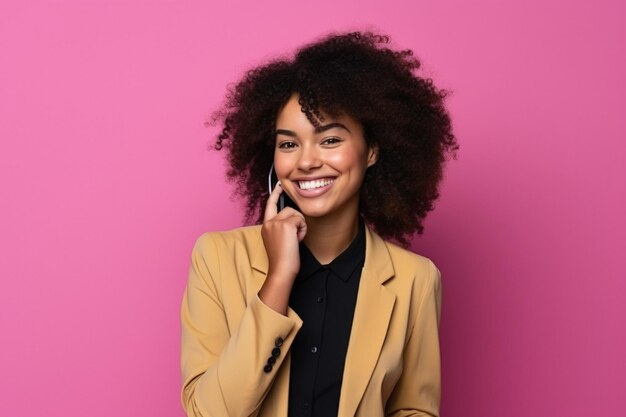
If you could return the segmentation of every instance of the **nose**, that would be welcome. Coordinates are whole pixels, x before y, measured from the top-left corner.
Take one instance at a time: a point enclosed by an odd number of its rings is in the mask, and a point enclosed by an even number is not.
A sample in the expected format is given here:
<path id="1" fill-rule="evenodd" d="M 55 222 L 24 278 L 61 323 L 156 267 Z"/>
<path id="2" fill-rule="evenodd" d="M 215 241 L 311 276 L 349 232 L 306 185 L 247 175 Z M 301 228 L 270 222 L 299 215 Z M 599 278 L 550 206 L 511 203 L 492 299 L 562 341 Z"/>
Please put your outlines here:
<path id="1" fill-rule="evenodd" d="M 298 166 L 300 170 L 307 171 L 320 167 L 322 165 L 321 156 L 319 151 L 316 146 L 307 144 L 302 147 L 300 153 L 298 160 Z"/>

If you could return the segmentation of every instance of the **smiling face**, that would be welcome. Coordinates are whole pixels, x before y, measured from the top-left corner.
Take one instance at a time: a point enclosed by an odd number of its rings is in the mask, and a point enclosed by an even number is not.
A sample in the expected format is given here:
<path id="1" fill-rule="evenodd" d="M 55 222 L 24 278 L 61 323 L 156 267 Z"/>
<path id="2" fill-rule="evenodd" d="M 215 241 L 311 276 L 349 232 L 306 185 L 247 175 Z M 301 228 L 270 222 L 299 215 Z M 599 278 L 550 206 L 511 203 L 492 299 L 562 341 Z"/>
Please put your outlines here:
<path id="1" fill-rule="evenodd" d="M 358 215 L 359 193 L 366 169 L 376 162 L 377 150 L 368 147 L 363 136 L 363 128 L 359 122 L 347 115 L 333 119 L 326 116 L 320 127 L 313 126 L 302 111 L 297 97 L 294 93 L 278 114 L 276 125 L 276 140 L 274 158 L 276 174 L 286 192 L 295 202 L 306 217 L 320 217 L 338 215 Z"/>

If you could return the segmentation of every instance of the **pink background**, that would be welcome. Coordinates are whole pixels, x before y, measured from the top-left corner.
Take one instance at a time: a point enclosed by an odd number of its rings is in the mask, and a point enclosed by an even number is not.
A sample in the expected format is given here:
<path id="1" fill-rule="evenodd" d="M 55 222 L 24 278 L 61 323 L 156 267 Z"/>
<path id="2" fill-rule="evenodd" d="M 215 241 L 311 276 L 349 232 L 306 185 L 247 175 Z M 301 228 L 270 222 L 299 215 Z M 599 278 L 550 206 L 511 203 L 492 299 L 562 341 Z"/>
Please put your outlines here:
<path id="1" fill-rule="evenodd" d="M 0 251 L 0 417 L 183 416 L 179 398 L 179 308 L 193 242 L 204 231 L 239 226 L 243 212 L 230 198 L 231 187 L 224 182 L 222 154 L 205 150 L 216 132 L 203 127 L 204 118 L 221 102 L 227 83 L 235 81 L 247 67 L 287 51 L 331 29 L 379 28 L 391 35 L 398 46 L 413 48 L 439 86 L 455 90 L 448 101 L 461 147 L 459 159 L 449 164 L 437 209 L 428 219 L 425 236 L 415 239 L 413 249 L 432 258 L 443 272 L 444 298 L 441 330 L 443 363 L 443 415 L 448 416 L 623 416 L 626 411 L 625 259 L 626 193 L 624 6 L 619 1 L 481 1 L 305 2 L 42 1 L 1 0 L 0 7 Z"/>

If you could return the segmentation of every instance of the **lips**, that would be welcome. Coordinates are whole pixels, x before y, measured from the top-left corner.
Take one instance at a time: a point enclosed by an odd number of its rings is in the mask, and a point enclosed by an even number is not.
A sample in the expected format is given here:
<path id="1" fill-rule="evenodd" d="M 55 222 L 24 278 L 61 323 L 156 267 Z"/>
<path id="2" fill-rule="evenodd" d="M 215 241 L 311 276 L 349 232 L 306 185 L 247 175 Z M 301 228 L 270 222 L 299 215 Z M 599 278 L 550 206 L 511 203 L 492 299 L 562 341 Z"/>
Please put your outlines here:
<path id="1" fill-rule="evenodd" d="M 322 195 L 329 191 L 334 185 L 336 178 L 334 177 L 318 177 L 320 178 L 309 179 L 305 179 L 293 180 L 293 183 L 297 184 L 295 191 L 300 197 L 307 198 L 314 198 Z"/>
<path id="2" fill-rule="evenodd" d="M 297 181 L 298 185 L 301 190 L 311 190 L 324 187 L 332 183 L 336 180 L 333 178 L 318 178 L 320 179 L 306 180 L 301 180 Z"/>

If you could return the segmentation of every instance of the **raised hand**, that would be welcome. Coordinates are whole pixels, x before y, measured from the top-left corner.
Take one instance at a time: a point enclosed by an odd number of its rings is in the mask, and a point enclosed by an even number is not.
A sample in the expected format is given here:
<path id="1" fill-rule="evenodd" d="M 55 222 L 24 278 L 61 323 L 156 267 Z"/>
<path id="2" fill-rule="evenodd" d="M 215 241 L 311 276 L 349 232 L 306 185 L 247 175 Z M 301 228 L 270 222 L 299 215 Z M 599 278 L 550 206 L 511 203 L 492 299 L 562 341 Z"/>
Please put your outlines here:
<path id="1" fill-rule="evenodd" d="M 304 216 L 298 211 L 290 207 L 286 207 L 278 213 L 277 205 L 280 193 L 284 192 L 279 181 L 270 195 L 266 204 L 261 232 L 269 263 L 268 274 L 263 286 L 259 292 L 259 298 L 267 305 L 282 314 L 286 314 L 289 297 L 294 280 L 300 269 L 299 243 L 306 236 L 307 226 Z"/>

